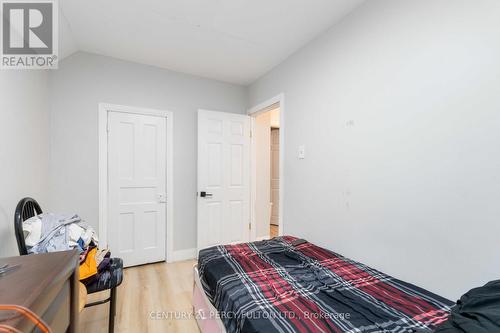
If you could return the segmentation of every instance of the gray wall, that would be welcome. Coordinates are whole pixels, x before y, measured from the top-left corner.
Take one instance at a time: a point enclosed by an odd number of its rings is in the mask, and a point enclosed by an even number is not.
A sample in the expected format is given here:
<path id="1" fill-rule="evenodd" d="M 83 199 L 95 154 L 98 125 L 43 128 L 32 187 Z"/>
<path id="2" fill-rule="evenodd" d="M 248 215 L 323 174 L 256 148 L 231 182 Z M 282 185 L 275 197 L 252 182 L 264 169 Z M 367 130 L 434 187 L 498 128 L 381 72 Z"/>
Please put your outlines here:
<path id="1" fill-rule="evenodd" d="M 35 198 L 43 205 L 47 203 L 48 191 L 47 186 L 49 155 L 49 139 L 48 130 L 49 126 L 48 79 L 47 71 L 31 71 L 1 70 L 0 75 L 0 257 L 18 255 L 13 226 L 14 211 L 18 201 L 25 196 L 31 196 Z"/>
<path id="2" fill-rule="evenodd" d="M 168 110 L 174 112 L 174 250 L 187 249 L 196 247 L 196 229 L 197 109 L 202 108 L 227 112 L 244 113 L 247 101 L 244 87 L 173 72 L 157 68 L 90 54 L 79 52 L 64 60 L 57 71 L 53 71 L 51 77 L 51 93 L 52 109 L 50 122 L 51 126 L 51 149 L 50 168 L 51 210 L 77 212 L 97 229 L 98 222 L 98 103 L 102 102 Z"/>
<path id="3" fill-rule="evenodd" d="M 491 0 L 472 1 L 456 0 L 375 0 L 369 1 L 328 32 L 304 48 L 252 85 L 249 90 L 250 107 L 284 91 L 286 100 L 284 229 L 286 233 L 303 237 L 398 277 L 454 299 L 470 288 L 500 277 L 500 43 L 500 2 Z M 306 160 L 297 160 L 297 146 L 306 144 Z"/>

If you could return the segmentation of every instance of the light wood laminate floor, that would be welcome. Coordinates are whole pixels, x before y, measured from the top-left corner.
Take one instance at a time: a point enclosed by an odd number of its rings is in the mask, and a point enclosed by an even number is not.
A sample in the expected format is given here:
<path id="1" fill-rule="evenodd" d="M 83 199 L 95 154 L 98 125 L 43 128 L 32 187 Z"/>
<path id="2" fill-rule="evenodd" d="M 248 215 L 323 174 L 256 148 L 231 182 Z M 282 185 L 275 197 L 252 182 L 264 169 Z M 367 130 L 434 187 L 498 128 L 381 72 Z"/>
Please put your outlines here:
<path id="1" fill-rule="evenodd" d="M 123 284 L 118 288 L 117 299 L 117 310 L 115 322 L 115 332 L 148 332 L 197 333 L 199 330 L 195 320 L 188 317 L 192 312 L 193 268 L 196 260 L 190 260 L 171 264 L 160 263 L 134 267 L 125 269 Z M 109 303 L 85 309 L 80 313 L 80 332 L 105 333 L 108 328 Z M 95 295 L 89 295 L 89 301 L 95 300 L 100 296 L 104 298 L 107 295 Z"/>

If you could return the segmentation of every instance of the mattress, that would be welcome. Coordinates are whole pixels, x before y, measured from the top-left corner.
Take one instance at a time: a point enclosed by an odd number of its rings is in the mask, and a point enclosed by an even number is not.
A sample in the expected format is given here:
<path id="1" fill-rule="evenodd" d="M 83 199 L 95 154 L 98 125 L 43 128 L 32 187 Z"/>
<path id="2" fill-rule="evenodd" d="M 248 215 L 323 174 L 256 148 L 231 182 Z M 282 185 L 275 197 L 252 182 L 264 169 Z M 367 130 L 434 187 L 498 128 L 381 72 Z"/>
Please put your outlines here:
<path id="1" fill-rule="evenodd" d="M 402 281 L 362 264 L 308 242 L 299 243 L 295 237 L 285 236 L 258 242 L 211 247 L 200 251 L 198 262 L 199 275 L 205 292 L 217 311 L 228 332 L 425 332 L 430 332 L 447 319 L 453 302 L 416 286 Z"/>

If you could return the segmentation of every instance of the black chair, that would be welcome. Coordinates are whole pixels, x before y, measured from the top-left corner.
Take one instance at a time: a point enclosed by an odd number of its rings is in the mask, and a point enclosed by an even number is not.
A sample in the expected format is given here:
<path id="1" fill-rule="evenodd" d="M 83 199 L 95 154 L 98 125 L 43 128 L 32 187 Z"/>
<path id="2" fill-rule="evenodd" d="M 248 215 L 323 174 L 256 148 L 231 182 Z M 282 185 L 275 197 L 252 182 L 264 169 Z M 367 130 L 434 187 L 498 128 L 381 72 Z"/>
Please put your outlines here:
<path id="1" fill-rule="evenodd" d="M 123 261 L 119 258 L 111 258 L 110 268 L 104 273 L 109 275 L 105 278 L 97 280 L 86 286 L 88 295 L 90 294 L 107 290 L 110 290 L 110 296 L 106 299 L 86 304 L 85 307 L 89 307 L 110 302 L 109 325 L 109 331 L 110 333 L 114 332 L 114 320 L 116 312 L 116 289 L 121 283 L 123 279 Z M 16 238 L 20 255 L 28 255 L 28 250 L 25 241 L 23 229 L 23 222 L 31 217 L 42 214 L 42 210 L 37 201 L 31 198 L 23 198 L 18 204 L 16 208 L 14 220 Z"/>

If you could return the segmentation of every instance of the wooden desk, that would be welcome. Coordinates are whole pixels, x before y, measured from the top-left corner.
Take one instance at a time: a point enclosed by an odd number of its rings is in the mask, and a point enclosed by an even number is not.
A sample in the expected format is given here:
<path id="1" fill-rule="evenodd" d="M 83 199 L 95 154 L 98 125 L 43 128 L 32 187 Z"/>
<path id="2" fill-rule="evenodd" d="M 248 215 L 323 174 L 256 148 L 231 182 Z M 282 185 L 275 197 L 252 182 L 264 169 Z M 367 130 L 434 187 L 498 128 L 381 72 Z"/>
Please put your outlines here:
<path id="1" fill-rule="evenodd" d="M 10 265 L 20 265 L 18 268 L 0 277 L 0 304 L 11 304 L 23 306 L 33 311 L 49 325 L 54 333 L 65 332 L 76 332 L 78 325 L 78 300 L 79 296 L 78 265 L 78 251 L 70 251 L 5 258 L 0 258 L 0 266 L 6 263 Z M 34 332 L 34 323 L 13 311 L 0 311 L 0 324 L 9 325 L 23 332 Z"/>
<path id="2" fill-rule="evenodd" d="M 79 308 L 78 306 L 79 312 L 83 311 L 87 301 L 87 296 L 88 296 L 86 287 L 85 286 L 83 283 L 79 282 Z"/>

